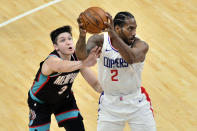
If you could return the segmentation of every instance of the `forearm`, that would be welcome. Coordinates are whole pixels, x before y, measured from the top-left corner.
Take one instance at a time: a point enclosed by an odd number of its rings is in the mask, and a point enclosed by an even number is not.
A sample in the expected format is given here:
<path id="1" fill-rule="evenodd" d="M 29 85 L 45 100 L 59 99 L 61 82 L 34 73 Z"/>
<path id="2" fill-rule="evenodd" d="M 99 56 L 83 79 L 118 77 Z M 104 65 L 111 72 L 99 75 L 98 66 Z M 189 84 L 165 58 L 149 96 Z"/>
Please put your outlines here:
<path id="1" fill-rule="evenodd" d="M 97 82 L 93 84 L 95 85 L 91 85 L 94 90 L 99 93 L 102 93 L 103 91 L 103 90 L 99 82 L 97 80 Z"/>
<path id="2" fill-rule="evenodd" d="M 70 61 L 65 60 L 61 61 L 58 65 L 59 65 L 57 68 L 57 72 L 71 72 L 85 67 L 82 61 Z"/>
<path id="3" fill-rule="evenodd" d="M 80 70 L 82 75 L 88 83 L 96 92 L 101 93 L 103 91 L 99 82 L 98 81 L 98 80 L 94 72 L 89 68 L 84 68 Z"/>
<path id="4" fill-rule="evenodd" d="M 79 36 L 79 38 L 76 45 L 76 53 L 77 57 L 79 60 L 83 60 L 83 59 L 87 58 L 88 54 L 86 50 L 86 36 Z"/>
<path id="5" fill-rule="evenodd" d="M 131 50 L 132 49 L 127 46 L 129 45 L 126 45 L 122 39 L 115 33 L 112 33 L 114 34 L 110 34 L 112 35 L 110 36 L 113 41 L 112 43 L 113 47 L 117 49 L 123 58 L 127 63 L 132 64 L 135 60 L 135 52 Z"/>

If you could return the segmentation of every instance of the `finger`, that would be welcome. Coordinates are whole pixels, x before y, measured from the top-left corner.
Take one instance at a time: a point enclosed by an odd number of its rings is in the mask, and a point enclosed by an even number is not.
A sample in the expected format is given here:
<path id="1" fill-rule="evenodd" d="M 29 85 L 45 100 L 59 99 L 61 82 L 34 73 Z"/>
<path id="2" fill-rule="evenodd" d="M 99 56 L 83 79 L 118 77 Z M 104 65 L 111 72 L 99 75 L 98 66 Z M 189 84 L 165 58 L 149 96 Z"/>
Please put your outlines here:
<path id="1" fill-rule="evenodd" d="M 83 28 L 83 23 L 79 23 L 79 27 L 82 28 Z"/>
<path id="2" fill-rule="evenodd" d="M 101 31 L 104 32 L 108 32 L 109 30 L 109 28 L 107 26 L 106 28 Z"/>
<path id="3" fill-rule="evenodd" d="M 98 47 L 99 46 L 95 46 L 90 52 L 91 53 L 97 52 L 96 51 Z"/>
<path id="4" fill-rule="evenodd" d="M 98 53 L 101 52 L 101 47 L 98 47 L 96 51 L 96 54 L 100 54 Z"/>
<path id="5" fill-rule="evenodd" d="M 106 27 L 110 27 L 110 23 L 106 22 L 104 22 L 104 24 Z"/>
<path id="6" fill-rule="evenodd" d="M 98 55 L 101 49 L 101 47 L 98 47 L 93 54 L 96 56 L 97 56 L 97 53 Z"/>
<path id="7" fill-rule="evenodd" d="M 77 20 L 78 23 L 81 23 L 81 21 L 80 21 L 82 16 L 83 12 L 81 13 L 80 14 Z"/>
<path id="8" fill-rule="evenodd" d="M 96 53 L 97 59 L 99 57 L 102 52 L 101 49 L 103 48 L 99 47 L 97 54 Z"/>
<path id="9" fill-rule="evenodd" d="M 81 22 L 80 19 L 82 18 L 78 17 L 77 20 L 78 24 L 82 23 Z"/>
<path id="10" fill-rule="evenodd" d="M 110 23 L 113 22 L 112 16 L 107 12 L 106 11 L 106 16 L 108 19 L 109 21 L 110 19 Z"/>

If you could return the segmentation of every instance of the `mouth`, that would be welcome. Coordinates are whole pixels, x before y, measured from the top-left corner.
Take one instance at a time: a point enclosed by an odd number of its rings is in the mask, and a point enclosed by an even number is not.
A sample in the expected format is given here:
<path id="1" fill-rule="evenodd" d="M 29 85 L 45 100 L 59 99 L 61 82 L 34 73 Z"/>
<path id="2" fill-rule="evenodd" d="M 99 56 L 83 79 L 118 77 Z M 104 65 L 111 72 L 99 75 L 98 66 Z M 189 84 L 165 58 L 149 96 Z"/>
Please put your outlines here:
<path id="1" fill-rule="evenodd" d="M 74 48 L 70 47 L 67 49 L 71 50 Z"/>
<path id="2" fill-rule="evenodd" d="M 130 39 L 129 38 L 129 43 L 132 43 L 134 40 L 134 38 Z"/>
<path id="3" fill-rule="evenodd" d="M 133 37 L 129 39 L 132 40 L 133 40 L 137 37 L 133 36 Z"/>
<path id="4" fill-rule="evenodd" d="M 129 38 L 129 43 L 133 43 L 133 41 L 134 41 L 136 37 L 134 36 L 131 38 Z"/>

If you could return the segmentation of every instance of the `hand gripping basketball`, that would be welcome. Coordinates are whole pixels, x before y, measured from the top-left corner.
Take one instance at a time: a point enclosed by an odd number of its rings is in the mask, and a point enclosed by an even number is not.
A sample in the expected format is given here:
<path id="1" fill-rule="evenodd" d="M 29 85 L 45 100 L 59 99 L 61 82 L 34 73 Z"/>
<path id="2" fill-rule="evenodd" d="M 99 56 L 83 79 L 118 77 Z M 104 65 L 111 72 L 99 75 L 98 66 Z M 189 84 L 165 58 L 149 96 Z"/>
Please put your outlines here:
<path id="1" fill-rule="evenodd" d="M 105 22 L 108 22 L 108 19 L 106 15 L 106 12 L 102 9 L 98 7 L 91 7 L 87 9 L 84 12 L 80 14 L 78 21 L 80 21 L 80 23 L 82 27 L 82 29 L 86 30 L 89 33 L 93 34 L 97 34 L 102 32 L 103 29 L 104 31 L 106 27 Z"/>

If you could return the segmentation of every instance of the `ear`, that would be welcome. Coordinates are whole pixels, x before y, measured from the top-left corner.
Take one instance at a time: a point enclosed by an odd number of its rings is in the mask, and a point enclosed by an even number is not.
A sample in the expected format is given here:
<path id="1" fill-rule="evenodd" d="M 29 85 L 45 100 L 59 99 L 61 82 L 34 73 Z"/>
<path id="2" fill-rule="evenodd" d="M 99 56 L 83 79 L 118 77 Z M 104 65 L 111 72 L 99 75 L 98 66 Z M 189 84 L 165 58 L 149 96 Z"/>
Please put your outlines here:
<path id="1" fill-rule="evenodd" d="M 119 35 L 121 28 L 121 27 L 117 25 L 115 26 L 115 30 Z"/>
<path id="2" fill-rule="evenodd" d="M 58 44 L 53 44 L 55 50 L 58 51 L 59 49 L 57 45 Z"/>

